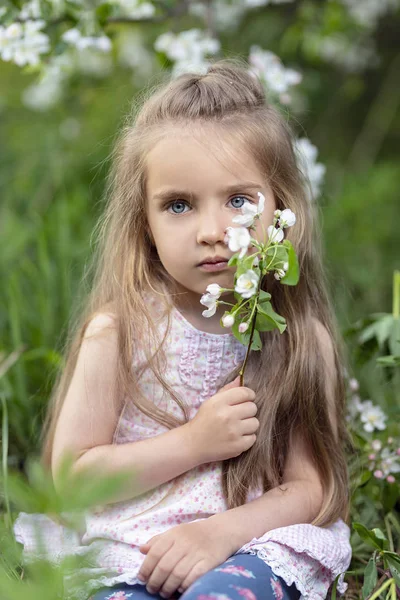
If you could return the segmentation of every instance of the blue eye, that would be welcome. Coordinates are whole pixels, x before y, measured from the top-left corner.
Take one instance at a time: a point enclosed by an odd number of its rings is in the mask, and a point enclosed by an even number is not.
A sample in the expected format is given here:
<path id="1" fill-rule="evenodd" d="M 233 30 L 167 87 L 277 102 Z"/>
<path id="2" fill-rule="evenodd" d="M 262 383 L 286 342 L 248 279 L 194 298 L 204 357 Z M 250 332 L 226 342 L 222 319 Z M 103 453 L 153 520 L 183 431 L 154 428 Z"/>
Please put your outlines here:
<path id="1" fill-rule="evenodd" d="M 233 198 L 230 201 L 232 205 L 235 209 L 239 209 L 243 207 L 248 201 L 249 200 L 245 197 L 241 196 L 237 196 Z"/>
<path id="2" fill-rule="evenodd" d="M 179 200 L 172 202 L 168 207 L 168 210 L 171 210 L 175 214 L 181 214 L 185 212 L 185 208 L 188 207 L 187 203 L 183 201 Z"/>

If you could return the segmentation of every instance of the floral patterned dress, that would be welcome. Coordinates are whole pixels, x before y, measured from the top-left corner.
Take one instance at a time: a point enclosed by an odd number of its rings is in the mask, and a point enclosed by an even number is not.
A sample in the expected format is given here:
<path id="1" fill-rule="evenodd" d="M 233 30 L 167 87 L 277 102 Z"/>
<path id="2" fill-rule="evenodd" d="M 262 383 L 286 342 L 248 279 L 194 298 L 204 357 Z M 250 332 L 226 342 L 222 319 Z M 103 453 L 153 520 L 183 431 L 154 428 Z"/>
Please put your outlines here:
<path id="1" fill-rule="evenodd" d="M 14 525 L 15 538 L 24 545 L 24 559 L 28 561 L 41 553 L 57 563 L 68 554 L 83 555 L 92 550 L 96 551 L 96 563 L 83 569 L 89 585 L 81 594 L 82 598 L 100 585 L 111 586 L 121 583 L 138 584 L 137 575 L 144 558 L 138 548 L 151 538 L 181 523 L 193 522 L 227 510 L 222 488 L 222 463 L 211 463 L 202 465 L 133 499 L 96 508 L 86 514 L 86 528 L 79 535 L 54 522 L 44 515 L 20 513 Z M 351 556 L 348 527 L 341 519 L 326 529 L 307 524 L 294 525 L 271 530 L 260 538 L 250 540 L 237 553 L 257 554 L 279 576 L 289 585 L 295 583 L 303 598 L 308 600 L 325 598 L 328 588 L 334 579 L 348 568 Z M 176 394 L 190 405 L 190 418 L 194 417 L 202 402 L 213 395 L 221 388 L 230 372 L 244 360 L 245 348 L 231 333 L 213 334 L 197 330 L 176 309 L 172 309 L 169 332 L 164 345 L 168 367 L 166 380 Z M 130 403 L 121 418 L 120 427 L 113 441 L 119 444 L 133 442 L 161 434 L 167 429 L 142 413 Z M 161 408 L 166 409 L 180 417 L 179 408 L 165 392 L 146 365 L 144 353 L 139 347 L 133 362 L 135 370 L 141 374 L 139 381 L 143 394 Z M 159 317 L 161 335 L 166 330 L 166 319 Z M 249 494 L 248 501 L 263 494 L 260 490 Z M 340 579 L 338 588 L 340 592 L 345 592 L 346 584 Z M 40 532 L 42 545 L 38 546 L 36 532 Z M 154 314 L 161 315 L 157 307 L 153 302 Z M 78 599 L 80 592 L 75 589 L 74 594 Z"/>

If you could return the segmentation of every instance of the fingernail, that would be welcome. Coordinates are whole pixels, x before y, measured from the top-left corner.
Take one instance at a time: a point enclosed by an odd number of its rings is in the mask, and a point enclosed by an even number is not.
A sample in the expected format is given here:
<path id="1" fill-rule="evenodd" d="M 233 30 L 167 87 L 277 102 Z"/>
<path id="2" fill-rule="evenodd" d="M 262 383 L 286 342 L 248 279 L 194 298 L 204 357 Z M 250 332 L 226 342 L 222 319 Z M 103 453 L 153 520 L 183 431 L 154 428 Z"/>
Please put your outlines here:
<path id="1" fill-rule="evenodd" d="M 168 595 L 162 592 L 159 592 L 159 595 L 163 598 L 167 599 L 168 597 Z"/>
<path id="2" fill-rule="evenodd" d="M 155 592 L 155 590 L 154 589 L 150 587 L 146 587 L 147 592 L 151 594 L 154 594 Z"/>
<path id="3" fill-rule="evenodd" d="M 145 581 L 145 578 L 143 574 L 139 573 L 137 576 L 140 581 Z"/>

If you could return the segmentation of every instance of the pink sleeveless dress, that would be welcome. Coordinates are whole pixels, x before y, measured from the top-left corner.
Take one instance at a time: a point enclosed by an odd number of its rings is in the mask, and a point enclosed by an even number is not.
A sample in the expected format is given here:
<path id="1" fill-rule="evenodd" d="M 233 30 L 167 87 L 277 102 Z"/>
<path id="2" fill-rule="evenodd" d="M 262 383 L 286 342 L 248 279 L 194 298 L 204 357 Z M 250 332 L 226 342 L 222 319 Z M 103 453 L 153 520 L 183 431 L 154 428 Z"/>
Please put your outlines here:
<path id="1" fill-rule="evenodd" d="M 221 463 L 209 463 L 194 469 L 159 487 L 130 500 L 96 508 L 85 515 L 86 527 L 81 535 L 55 523 L 47 515 L 20 513 L 14 525 L 16 540 L 24 545 L 24 561 L 43 555 L 56 563 L 71 554 L 84 556 L 90 550 L 96 550 L 96 562 L 90 567 L 81 568 L 80 574 L 85 575 L 86 587 L 75 587 L 73 575 L 69 578 L 67 588 L 75 598 L 85 600 L 90 592 L 101 585 L 110 586 L 123 582 L 131 584 L 140 583 L 136 576 L 145 557 L 138 548 L 152 537 L 180 524 L 205 518 L 228 509 L 222 492 L 221 475 Z M 261 538 L 249 540 L 238 552 L 256 554 L 290 585 L 295 582 L 303 600 L 322 600 L 334 578 L 348 569 L 351 557 L 348 527 L 341 519 L 326 529 L 307 524 L 301 524 L 278 528 L 267 532 Z M 244 360 L 245 349 L 231 333 L 213 334 L 200 331 L 193 327 L 176 309 L 172 309 L 169 333 L 164 345 L 168 367 L 166 380 L 172 388 L 190 407 L 190 418 L 194 417 L 201 403 L 218 391 L 231 371 Z M 168 430 L 130 405 L 122 415 L 120 428 L 113 442 L 121 444 L 140 440 L 163 433 Z M 149 369 L 145 369 L 140 379 L 141 388 L 144 394 L 160 407 L 181 416 L 178 407 L 164 391 Z M 145 364 L 144 354 L 138 349 L 133 368 L 139 372 Z M 340 577 L 338 590 L 343 593 L 347 586 Z M 262 495 L 262 490 L 248 495 L 248 501 Z M 43 546 L 38 546 L 35 534 L 39 530 Z"/>

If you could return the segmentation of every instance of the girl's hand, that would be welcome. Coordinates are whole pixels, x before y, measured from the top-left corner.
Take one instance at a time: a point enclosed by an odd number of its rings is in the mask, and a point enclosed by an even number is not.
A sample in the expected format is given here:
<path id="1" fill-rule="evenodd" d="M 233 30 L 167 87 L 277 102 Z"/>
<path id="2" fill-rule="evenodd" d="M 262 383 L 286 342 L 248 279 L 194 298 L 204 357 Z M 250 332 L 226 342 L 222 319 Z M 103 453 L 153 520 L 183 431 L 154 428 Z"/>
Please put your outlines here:
<path id="1" fill-rule="evenodd" d="M 222 563 L 236 551 L 230 542 L 229 533 L 210 518 L 200 521 L 179 525 L 162 534 L 156 536 L 140 547 L 140 551 L 147 556 L 142 565 L 139 574 L 139 579 L 146 582 L 147 590 L 151 593 L 160 593 L 163 597 L 168 598 L 177 590 L 183 592 L 202 575 Z"/>
<path id="2" fill-rule="evenodd" d="M 224 387 L 217 393 L 202 404 L 194 418 L 186 424 L 191 430 L 190 440 L 195 446 L 195 452 L 199 455 L 201 464 L 228 459 L 239 455 L 250 448 L 256 441 L 255 433 L 259 426 L 259 422 L 255 417 L 258 408 L 254 402 L 255 392 L 249 388 L 240 386 L 240 379 L 238 376 L 234 381 Z"/>

